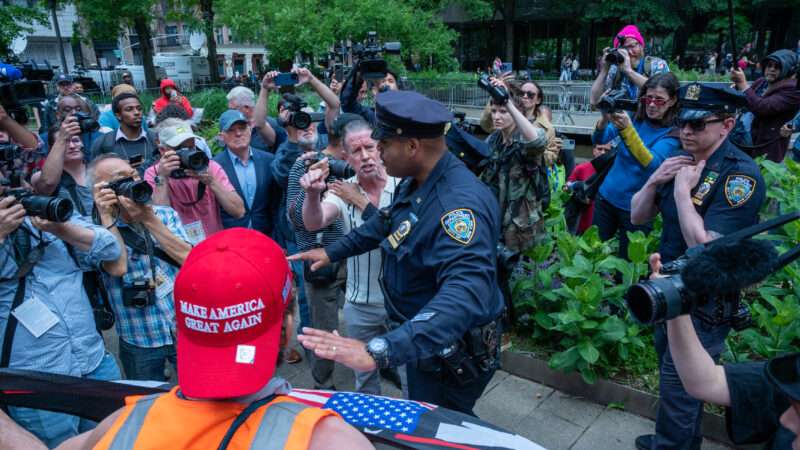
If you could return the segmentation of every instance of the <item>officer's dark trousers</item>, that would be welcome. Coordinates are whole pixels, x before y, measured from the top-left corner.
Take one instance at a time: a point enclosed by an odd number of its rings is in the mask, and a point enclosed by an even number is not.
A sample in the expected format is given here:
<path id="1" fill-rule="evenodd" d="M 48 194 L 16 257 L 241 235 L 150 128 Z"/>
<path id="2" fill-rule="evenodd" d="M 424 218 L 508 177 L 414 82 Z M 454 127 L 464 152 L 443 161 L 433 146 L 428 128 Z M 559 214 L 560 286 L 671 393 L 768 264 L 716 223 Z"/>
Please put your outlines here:
<path id="1" fill-rule="evenodd" d="M 599 236 L 601 240 L 606 241 L 612 239 L 614 236 L 619 235 L 619 246 L 618 257 L 628 260 L 628 250 L 629 240 L 626 232 L 642 231 L 648 234 L 652 229 L 652 224 L 648 223 L 643 225 L 633 225 L 630 220 L 630 211 L 621 209 L 616 207 L 598 194 L 595 203 L 593 218 L 593 225 L 598 226 Z"/>
<path id="2" fill-rule="evenodd" d="M 701 427 L 703 403 L 690 396 L 683 387 L 669 351 L 665 324 L 656 325 L 655 336 L 655 346 L 659 357 L 660 369 L 660 377 L 659 388 L 660 394 L 659 405 L 656 422 L 656 435 L 652 449 L 700 449 L 702 438 L 700 433 Z M 724 349 L 725 339 L 729 331 L 729 326 L 712 326 L 693 318 L 696 332 L 703 346 L 716 362 Z"/>
<path id="3" fill-rule="evenodd" d="M 487 372 L 481 372 L 477 378 L 468 384 L 460 386 L 452 379 L 450 374 L 445 372 L 439 372 L 423 371 L 412 362 L 407 366 L 407 378 L 409 399 L 419 401 L 433 403 L 443 407 L 474 416 L 473 408 L 477 400 L 482 394 L 495 372 L 494 369 Z"/>

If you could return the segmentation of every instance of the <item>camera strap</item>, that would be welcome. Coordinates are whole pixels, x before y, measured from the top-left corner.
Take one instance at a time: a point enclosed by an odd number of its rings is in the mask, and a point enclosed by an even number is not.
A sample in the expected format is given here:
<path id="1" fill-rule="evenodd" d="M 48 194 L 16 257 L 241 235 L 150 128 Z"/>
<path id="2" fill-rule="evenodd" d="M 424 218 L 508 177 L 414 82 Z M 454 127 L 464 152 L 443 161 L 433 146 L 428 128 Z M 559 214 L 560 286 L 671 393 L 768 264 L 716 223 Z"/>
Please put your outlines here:
<path id="1" fill-rule="evenodd" d="M 84 290 L 88 298 L 93 311 L 101 309 L 109 313 L 114 316 L 111 306 L 108 293 L 99 272 L 94 270 L 83 272 L 83 284 Z M 75 251 L 73 246 L 64 242 L 68 252 L 77 267 L 80 267 Z"/>
<path id="2" fill-rule="evenodd" d="M 153 259 L 155 257 L 179 269 L 181 265 L 165 252 L 159 248 L 154 246 L 149 236 L 143 237 L 129 227 L 117 227 L 125 244 L 140 253 L 148 255 L 150 258 L 152 276 L 155 277 L 155 265 Z"/>

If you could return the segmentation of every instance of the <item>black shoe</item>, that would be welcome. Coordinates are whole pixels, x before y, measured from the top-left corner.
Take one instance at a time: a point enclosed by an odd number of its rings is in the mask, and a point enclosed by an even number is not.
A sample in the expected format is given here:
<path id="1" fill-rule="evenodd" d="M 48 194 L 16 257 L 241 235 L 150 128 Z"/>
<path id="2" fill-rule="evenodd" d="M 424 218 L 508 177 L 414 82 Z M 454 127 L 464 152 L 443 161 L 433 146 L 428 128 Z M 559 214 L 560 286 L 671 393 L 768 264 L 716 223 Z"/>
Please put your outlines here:
<path id="1" fill-rule="evenodd" d="M 637 437 L 635 441 L 635 445 L 638 450 L 652 450 L 652 445 L 655 437 L 652 433 L 647 435 L 642 435 Z"/>
<path id="2" fill-rule="evenodd" d="M 402 385 L 400 377 L 396 370 L 389 368 L 384 369 L 380 369 L 379 373 L 380 377 L 388 381 L 394 385 L 397 389 L 402 391 Z"/>

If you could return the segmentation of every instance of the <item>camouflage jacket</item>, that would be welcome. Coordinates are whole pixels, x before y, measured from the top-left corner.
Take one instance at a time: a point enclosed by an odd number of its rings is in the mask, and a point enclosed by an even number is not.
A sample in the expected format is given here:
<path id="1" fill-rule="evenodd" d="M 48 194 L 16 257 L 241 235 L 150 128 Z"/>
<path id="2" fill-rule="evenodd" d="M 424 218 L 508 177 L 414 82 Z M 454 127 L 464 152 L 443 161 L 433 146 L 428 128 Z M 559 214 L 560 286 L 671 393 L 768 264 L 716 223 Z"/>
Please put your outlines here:
<path id="1" fill-rule="evenodd" d="M 497 197 L 500 205 L 502 229 L 504 233 L 510 228 L 525 231 L 534 228 L 543 218 L 542 201 L 544 196 L 549 195 L 546 168 L 543 161 L 543 155 L 546 148 L 547 138 L 543 130 L 537 128 L 538 135 L 533 141 L 526 141 L 518 130 L 513 133 L 510 144 L 504 144 L 501 131 L 495 131 L 487 140 L 492 153 L 489 162 L 481 176 L 482 181 L 487 184 Z"/>

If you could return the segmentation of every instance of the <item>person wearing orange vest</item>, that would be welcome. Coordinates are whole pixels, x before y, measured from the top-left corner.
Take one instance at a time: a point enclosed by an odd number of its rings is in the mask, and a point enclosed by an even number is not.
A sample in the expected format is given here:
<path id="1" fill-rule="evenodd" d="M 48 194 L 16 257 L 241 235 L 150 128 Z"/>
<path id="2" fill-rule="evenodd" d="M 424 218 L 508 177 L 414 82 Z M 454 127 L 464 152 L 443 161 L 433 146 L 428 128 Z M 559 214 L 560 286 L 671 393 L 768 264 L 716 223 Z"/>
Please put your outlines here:
<path id="1" fill-rule="evenodd" d="M 155 449 L 340 449 L 374 449 L 368 440 L 333 411 L 306 406 L 286 396 L 292 388 L 284 379 L 273 376 L 282 350 L 287 342 L 285 331 L 292 328 L 291 317 L 286 313 L 292 291 L 291 271 L 281 248 L 263 233 L 241 228 L 234 228 L 214 234 L 191 250 L 175 281 L 174 292 L 177 327 L 177 370 L 179 384 L 167 393 L 126 398 L 126 405 L 106 418 L 94 429 L 64 442 L 58 449 L 136 450 Z M 0 412 L 0 447 L 15 449 L 47 448 Z"/>

